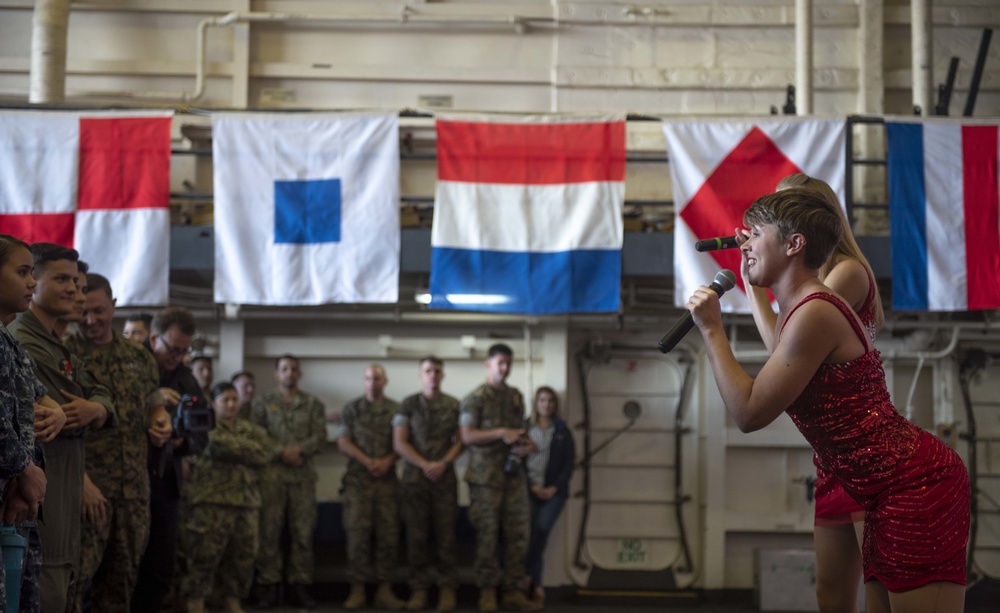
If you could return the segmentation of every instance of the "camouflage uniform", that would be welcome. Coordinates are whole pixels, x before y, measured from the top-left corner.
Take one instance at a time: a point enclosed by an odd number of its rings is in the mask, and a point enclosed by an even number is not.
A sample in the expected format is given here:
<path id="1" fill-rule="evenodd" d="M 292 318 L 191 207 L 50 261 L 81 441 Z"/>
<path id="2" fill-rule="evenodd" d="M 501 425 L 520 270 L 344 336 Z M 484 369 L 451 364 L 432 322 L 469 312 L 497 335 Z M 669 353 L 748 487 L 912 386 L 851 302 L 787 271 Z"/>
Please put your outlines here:
<path id="1" fill-rule="evenodd" d="M 408 560 L 413 574 L 411 585 L 414 589 L 426 589 L 431 583 L 431 562 L 429 557 L 431 517 L 433 521 L 434 544 L 436 550 L 440 586 L 456 588 L 455 566 L 456 562 L 455 527 L 458 513 L 457 480 L 454 469 L 451 464 L 437 481 L 430 481 L 416 465 L 406 463 L 399 489 L 400 513 L 405 526 Z M 458 426 L 459 400 L 446 394 L 435 400 L 428 399 L 421 393 L 405 398 L 393 420 L 392 425 L 408 427 L 408 441 L 421 457 L 433 461 L 442 459 L 454 443 Z"/>
<path id="2" fill-rule="evenodd" d="M 517 591 L 524 574 L 529 538 L 530 515 L 526 475 L 522 463 L 513 474 L 505 474 L 504 465 L 511 447 L 499 440 L 483 445 L 469 445 L 469 463 L 465 478 L 470 487 L 469 519 L 476 531 L 476 548 L 474 564 L 474 573 L 477 586 L 481 588 L 501 586 L 505 592 Z M 518 389 L 506 385 L 500 390 L 483 383 L 462 401 L 460 413 L 460 425 L 481 429 L 506 428 L 522 428 L 524 423 L 524 400 Z M 503 574 L 501 578 L 497 555 L 499 535 L 503 532 Z"/>
<path id="3" fill-rule="evenodd" d="M 43 610 L 64 613 L 75 590 L 73 583 L 77 580 L 80 559 L 82 491 L 85 458 L 84 437 L 89 427 L 63 428 L 56 438 L 44 445 L 47 482 L 48 480 L 44 517 L 38 528 L 43 553 L 40 591 Z M 20 314 L 9 327 L 11 334 L 27 351 L 35 361 L 37 378 L 48 388 L 48 395 L 59 404 L 66 404 L 70 399 L 62 394 L 63 390 L 103 405 L 108 414 L 103 427 L 109 429 L 117 426 L 111 392 L 97 381 L 80 360 L 71 354 L 56 336 L 29 310 Z"/>
<path id="4" fill-rule="evenodd" d="M 31 357 L 14 339 L 4 325 L 0 322 L 0 383 L 3 387 L 0 397 L 0 446 L 0 476 L 0 501 L 2 501 L 9 478 L 23 473 L 30 461 L 34 461 L 36 466 L 44 467 L 44 459 L 40 446 L 35 444 L 34 423 L 34 402 L 48 392 L 35 375 L 35 365 Z M 41 564 L 41 550 L 35 519 L 20 524 L 17 528 L 18 533 L 27 540 L 20 592 L 20 612 L 34 613 L 40 610 L 40 598 L 39 587 Z M 0 567 L 0 593 L 5 587 L 4 571 Z M 0 603 L 5 603 L 5 598 L 0 598 Z"/>
<path id="5" fill-rule="evenodd" d="M 208 445 L 195 460 L 191 476 L 185 485 L 180 543 L 185 562 L 179 589 L 185 599 L 204 599 L 211 591 L 216 576 L 223 596 L 247 597 L 249 591 L 258 545 L 258 519 L 261 500 L 258 478 L 261 469 L 279 453 L 280 449 L 260 426 L 238 418 L 232 426 L 219 421 L 209 435 Z"/>
<path id="6" fill-rule="evenodd" d="M 115 332 L 111 343 L 99 345 L 75 335 L 65 343 L 71 352 L 80 358 L 97 379 L 111 389 L 119 420 L 118 427 L 89 433 L 86 442 L 86 473 L 108 501 L 106 519 L 99 524 L 83 523 L 79 581 L 74 600 L 74 611 L 82 611 L 83 591 L 90 585 L 92 609 L 104 613 L 128 613 L 138 574 L 138 568 L 148 539 L 150 520 L 150 486 L 147 462 L 148 397 L 158 389 L 159 375 L 156 363 L 149 351 Z"/>
<path id="7" fill-rule="evenodd" d="M 343 521 L 347 537 L 349 579 L 353 583 L 390 581 L 398 554 L 399 524 L 396 499 L 397 479 L 396 471 L 392 468 L 379 478 L 372 477 L 365 466 L 351 458 L 342 482 Z M 397 402 L 386 398 L 376 405 L 371 404 L 363 396 L 346 403 L 341 416 L 342 421 L 337 430 L 336 439 L 346 436 L 370 458 L 380 458 L 393 454 L 391 423 L 399 406 Z M 374 567 L 372 563 L 371 541 L 374 532 L 376 542 Z"/>
<path id="8" fill-rule="evenodd" d="M 287 522 L 291 543 L 287 561 L 286 578 L 289 584 L 306 585 L 313 583 L 313 537 L 317 516 L 316 483 L 318 478 L 313 459 L 326 440 L 325 409 L 323 404 L 312 395 L 299 391 L 291 404 L 284 401 L 279 390 L 275 390 L 254 401 L 252 411 L 253 422 L 263 427 L 279 448 L 293 443 L 300 445 L 306 462 L 300 467 L 287 466 L 279 459 L 272 461 L 264 471 L 261 487 L 263 505 L 260 515 L 260 546 L 257 560 L 258 584 L 267 586 L 281 583 L 283 556 L 280 549 L 281 533 Z"/>

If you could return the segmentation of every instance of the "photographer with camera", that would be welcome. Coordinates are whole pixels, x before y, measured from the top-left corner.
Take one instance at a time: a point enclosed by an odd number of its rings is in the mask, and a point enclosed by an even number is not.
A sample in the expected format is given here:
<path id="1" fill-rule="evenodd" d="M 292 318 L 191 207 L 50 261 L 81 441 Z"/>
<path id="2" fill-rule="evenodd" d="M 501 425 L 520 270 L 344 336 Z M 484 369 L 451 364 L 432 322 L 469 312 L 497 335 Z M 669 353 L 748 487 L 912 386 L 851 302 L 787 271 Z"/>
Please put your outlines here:
<path id="1" fill-rule="evenodd" d="M 470 490 L 469 518 L 476 531 L 476 547 L 474 565 L 475 581 L 480 590 L 478 609 L 485 613 L 497 610 L 496 587 L 502 587 L 501 603 L 504 609 L 518 611 L 536 611 L 542 607 L 527 598 L 520 588 L 528 552 L 530 519 L 527 480 L 522 459 L 537 448 L 526 435 L 524 401 L 521 392 L 505 383 L 511 371 L 513 352 L 506 344 L 495 344 L 489 348 L 486 362 L 487 381 L 462 400 L 459 420 L 461 439 L 469 450 L 470 456 L 466 477 Z M 498 543 L 501 532 L 504 538 L 502 575 L 497 561 Z"/>
<path id="2" fill-rule="evenodd" d="M 174 579 L 176 551 L 178 536 L 178 508 L 184 478 L 183 457 L 197 454 L 206 446 L 208 438 L 206 432 L 196 432 L 185 435 L 174 431 L 170 440 L 162 447 L 150 446 L 147 460 L 151 490 L 151 512 L 148 544 L 140 566 L 139 575 L 131 606 L 132 613 L 146 613 L 160 610 Z M 207 409 L 201 389 L 188 367 L 182 363 L 190 349 L 195 331 L 194 316 L 184 308 L 169 307 L 157 313 L 153 320 L 149 346 L 158 367 L 160 392 L 173 420 L 184 394 L 196 399 L 198 408 Z"/>

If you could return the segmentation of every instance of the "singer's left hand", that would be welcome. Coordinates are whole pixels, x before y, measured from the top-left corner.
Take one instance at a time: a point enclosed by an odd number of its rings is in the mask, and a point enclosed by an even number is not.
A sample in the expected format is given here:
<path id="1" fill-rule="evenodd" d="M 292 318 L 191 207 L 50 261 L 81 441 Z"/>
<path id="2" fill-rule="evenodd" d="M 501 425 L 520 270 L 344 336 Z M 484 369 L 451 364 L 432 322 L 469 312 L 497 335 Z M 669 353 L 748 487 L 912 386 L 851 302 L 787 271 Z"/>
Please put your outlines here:
<path id="1" fill-rule="evenodd" d="M 685 306 L 691 313 L 693 322 L 702 330 L 722 327 L 721 309 L 719 295 L 707 286 L 701 284 L 690 298 Z"/>

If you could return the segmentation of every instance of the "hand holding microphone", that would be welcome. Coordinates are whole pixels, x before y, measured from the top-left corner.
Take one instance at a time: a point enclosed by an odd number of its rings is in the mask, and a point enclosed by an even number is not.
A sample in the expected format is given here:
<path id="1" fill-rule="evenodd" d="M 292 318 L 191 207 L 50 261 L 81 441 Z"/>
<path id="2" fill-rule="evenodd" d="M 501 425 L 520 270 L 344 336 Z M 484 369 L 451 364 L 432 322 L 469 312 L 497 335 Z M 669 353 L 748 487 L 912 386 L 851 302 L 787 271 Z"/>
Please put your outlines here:
<path id="1" fill-rule="evenodd" d="M 663 353 L 669 353 L 680 341 L 695 325 L 690 312 L 686 311 L 674 325 L 660 340 L 658 344 L 659 350 Z M 736 278 L 733 272 L 729 270 L 721 270 L 716 275 L 709 288 L 717 293 L 720 297 L 727 291 L 733 288 L 736 283 Z"/>

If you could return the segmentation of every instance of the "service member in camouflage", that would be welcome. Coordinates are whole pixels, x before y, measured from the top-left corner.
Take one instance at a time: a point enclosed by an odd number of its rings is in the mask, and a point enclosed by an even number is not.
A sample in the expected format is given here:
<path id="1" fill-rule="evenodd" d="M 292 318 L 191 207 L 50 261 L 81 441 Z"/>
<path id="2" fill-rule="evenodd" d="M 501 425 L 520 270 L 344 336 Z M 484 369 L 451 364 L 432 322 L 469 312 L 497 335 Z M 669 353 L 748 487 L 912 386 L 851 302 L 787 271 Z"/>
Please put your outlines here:
<path id="1" fill-rule="evenodd" d="M 91 432 L 86 441 L 86 468 L 83 492 L 83 522 L 79 585 L 84 587 L 75 594 L 75 611 L 81 611 L 86 586 L 90 586 L 91 609 L 103 613 L 127 613 L 138 576 L 138 568 L 148 540 L 150 517 L 150 486 L 147 465 L 147 438 L 154 446 L 163 447 L 171 433 L 169 418 L 158 390 L 159 374 L 151 353 L 139 344 L 122 337 L 111 328 L 116 304 L 109 281 L 100 274 L 87 274 L 87 290 L 81 325 L 82 336 L 72 336 L 66 345 L 112 393 L 119 422 L 117 428 Z"/>
<path id="2" fill-rule="evenodd" d="M 66 419 L 60 407 L 46 395 L 46 389 L 36 378 L 34 361 L 10 334 L 6 327 L 20 313 L 29 308 L 35 283 L 32 273 L 34 262 L 28 245 L 16 238 L 0 234 L 0 521 L 6 525 L 15 525 L 19 534 L 27 540 L 20 588 L 20 611 L 34 613 L 40 610 L 39 584 L 41 564 L 40 543 L 37 536 L 35 515 L 44 497 L 47 483 L 42 467 L 43 459 L 39 443 L 51 440 L 60 430 Z M 0 569 L 0 605 L 6 606 L 4 590 L 6 583 L 2 567 Z"/>
<path id="3" fill-rule="evenodd" d="M 260 469 L 280 454 L 281 449 L 260 426 L 237 418 L 239 406 L 237 393 L 231 383 L 221 382 L 212 388 L 212 405 L 216 415 L 216 426 L 209 434 L 208 446 L 196 458 L 191 477 L 186 484 L 180 547 L 186 563 L 180 589 L 187 602 L 187 613 L 204 613 L 205 599 L 213 587 L 213 578 L 217 578 L 224 601 L 223 613 L 242 613 L 240 599 L 248 596 L 258 544 L 258 520 L 261 501 L 258 480 Z"/>
<path id="4" fill-rule="evenodd" d="M 313 537 L 317 515 L 316 484 L 318 478 L 313 459 L 327 439 L 324 405 L 315 397 L 300 390 L 298 384 L 302 377 L 298 357 L 284 354 L 276 360 L 274 374 L 279 388 L 263 395 L 252 404 L 252 421 L 263 427 L 268 434 L 281 448 L 281 452 L 267 467 L 262 485 L 263 500 L 260 551 L 257 559 L 258 607 L 265 608 L 276 606 L 278 599 L 278 586 L 282 580 L 282 554 L 279 540 L 286 525 L 291 538 L 285 574 L 290 588 L 286 599 L 290 604 L 311 608 L 317 605 L 307 590 L 313 579 Z"/>
<path id="5" fill-rule="evenodd" d="M 443 361 L 432 355 L 419 360 L 419 377 L 422 384 L 421 392 L 405 398 L 393 419 L 393 449 L 407 461 L 399 488 L 400 511 L 406 530 L 407 553 L 412 575 L 411 584 L 412 592 L 406 606 L 407 610 L 421 610 L 426 606 L 428 589 L 432 580 L 432 571 L 430 530 L 433 521 L 433 549 L 436 553 L 440 592 L 438 611 L 449 612 L 455 609 L 457 581 L 455 574 L 456 557 L 455 528 L 458 513 L 457 482 L 453 463 L 463 449 L 458 430 L 459 400 L 440 391 L 444 376 Z"/>
<path id="6" fill-rule="evenodd" d="M 388 381 L 384 368 L 378 364 L 370 364 L 364 371 L 364 395 L 349 402 L 344 407 L 336 435 L 338 449 L 350 459 L 342 481 L 343 521 L 347 536 L 347 550 L 351 591 L 343 606 L 348 609 L 360 609 L 366 605 L 365 582 L 379 582 L 374 607 L 397 610 L 406 604 L 394 595 L 390 582 L 398 554 L 399 521 L 396 498 L 397 479 L 395 464 L 398 457 L 393 449 L 392 421 L 399 407 L 398 403 L 384 396 L 384 389 Z M 376 542 L 373 565 L 371 545 L 373 534 Z"/>
<path id="7" fill-rule="evenodd" d="M 460 430 L 462 442 L 469 448 L 469 463 L 465 478 L 470 488 L 469 518 L 476 531 L 476 546 L 474 570 L 477 585 L 480 589 L 479 611 L 488 612 L 497 610 L 496 589 L 498 582 L 503 592 L 501 603 L 506 610 L 531 611 L 541 609 L 540 605 L 529 600 L 520 589 L 528 550 L 530 517 L 526 475 L 522 459 L 536 447 L 525 435 L 525 410 L 522 393 L 505 382 L 511 371 L 512 351 L 506 344 L 495 344 L 489 348 L 486 363 L 487 381 L 472 392 L 462 401 L 460 412 Z M 498 541 L 502 531 L 503 537 L 503 562 L 502 575 L 498 563 Z"/>
<path id="8" fill-rule="evenodd" d="M 242 370 L 233 374 L 230 381 L 234 386 L 239 396 L 240 408 L 237 418 L 251 420 L 252 404 L 255 396 L 256 386 L 255 374 L 247 370 Z"/>
<path id="9" fill-rule="evenodd" d="M 71 601 L 80 561 L 82 492 L 85 460 L 84 439 L 86 431 L 117 426 L 110 390 L 96 381 L 80 360 L 71 354 L 54 333 L 57 318 L 72 312 L 79 279 L 78 255 L 75 250 L 48 243 L 37 243 L 31 246 L 35 266 L 36 285 L 30 306 L 9 327 L 11 334 L 35 360 L 36 374 L 53 399 L 60 404 L 68 419 L 58 436 L 44 445 L 48 490 L 43 521 L 37 526 L 42 545 L 41 600 L 43 613 L 65 613 Z"/>

